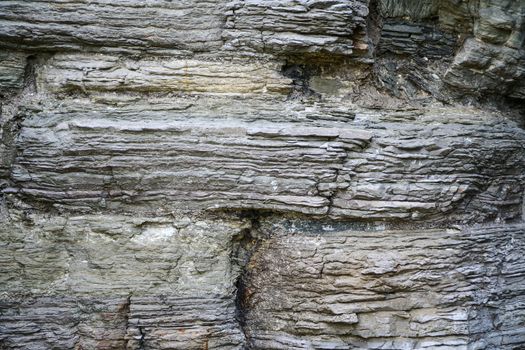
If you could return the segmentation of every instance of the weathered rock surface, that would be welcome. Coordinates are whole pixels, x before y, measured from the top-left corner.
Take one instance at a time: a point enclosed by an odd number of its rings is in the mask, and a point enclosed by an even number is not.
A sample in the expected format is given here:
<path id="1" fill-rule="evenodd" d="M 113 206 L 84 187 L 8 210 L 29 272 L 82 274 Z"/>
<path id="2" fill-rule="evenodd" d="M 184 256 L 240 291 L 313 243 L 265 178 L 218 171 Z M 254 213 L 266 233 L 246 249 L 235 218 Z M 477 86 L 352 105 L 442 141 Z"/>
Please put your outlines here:
<path id="1" fill-rule="evenodd" d="M 274 1 L 239 0 L 230 2 L 226 10 L 226 23 L 223 38 L 226 42 L 225 48 L 236 50 L 253 50 L 257 52 L 268 52 L 291 55 L 304 54 L 327 53 L 335 55 L 362 55 L 368 52 L 366 21 L 369 12 L 366 0 L 306 1 L 296 1 L 290 0 Z"/>
<path id="2" fill-rule="evenodd" d="M 525 86 L 523 82 L 525 78 L 525 50 L 491 44 L 481 42 L 474 38 L 468 38 L 461 50 L 457 55 L 452 65 L 445 76 L 445 81 L 449 84 L 457 88 L 464 90 L 470 90 L 474 87 L 476 93 L 483 94 L 489 93 L 492 91 L 498 91 L 506 94 L 511 97 L 523 99 L 525 95 Z"/>
<path id="3" fill-rule="evenodd" d="M 73 50 L 114 51 L 131 53 L 146 52 L 208 51 L 219 48 L 222 44 L 221 37 L 222 18 L 224 1 L 199 1 L 197 7 L 194 1 L 166 1 L 150 0 L 144 1 L 122 0 L 98 0 L 94 1 L 74 0 L 49 1 L 1 1 L 0 6 L 0 21 L 1 25 L 0 38 L 1 46 L 10 48 L 14 47 L 40 51 Z"/>
<path id="4" fill-rule="evenodd" d="M 121 349 L 163 349 L 170 348 L 201 349 L 205 347 L 227 349 L 240 348 L 245 339 L 236 319 L 235 298 L 235 283 L 240 272 L 239 265 L 232 264 L 231 256 L 247 224 L 241 221 L 209 220 L 197 220 L 186 217 L 168 217 L 108 216 L 100 215 L 61 217 L 31 216 L 31 226 L 6 220 L 1 230 L 0 269 L 10 273 L 3 273 L 0 278 L 1 307 L 0 320 L 0 343 L 5 348 L 23 349 L 72 348 Z"/>
<path id="5" fill-rule="evenodd" d="M 260 349 L 454 349 L 487 348 L 495 349 L 519 347 L 525 340 L 525 324 L 518 322 L 525 318 L 523 260 L 520 256 L 525 244 L 525 228 L 524 224 L 456 229 L 365 230 L 349 225 L 331 225 L 292 220 L 267 222 L 260 228 L 268 238 L 262 241 L 250 262 L 251 269 L 244 292 L 243 299 L 248 312 L 245 319 L 247 331 L 254 347 Z"/>
<path id="6" fill-rule="evenodd" d="M 92 0 L 0 1 L 0 349 L 455 349 L 516 350 L 525 347 L 525 209 L 524 10 L 523 0 L 340 0 L 230 1 Z"/>
<path id="7" fill-rule="evenodd" d="M 13 52 L 5 51 L 0 54 L 0 93 L 4 94 L 12 90 L 21 89 L 23 86 L 25 69 L 26 65 L 26 57 L 23 53 L 17 52 Z"/>
<path id="8" fill-rule="evenodd" d="M 217 94 L 222 93 L 234 94 L 289 93 L 292 88 L 292 80 L 283 76 L 279 71 L 281 66 L 280 62 L 267 62 L 254 60 L 247 62 L 242 60 L 209 58 L 205 59 L 175 59 L 123 60 L 118 56 L 98 55 L 55 55 L 46 65 L 39 78 L 40 89 L 47 89 L 55 93 L 82 92 L 86 93 L 101 92 L 166 92 L 205 93 Z"/>
<path id="9" fill-rule="evenodd" d="M 382 0 L 380 8 L 386 18 L 380 43 L 385 51 L 433 58 L 453 58 L 453 62 L 446 68 L 445 83 L 461 94 L 472 94 L 485 97 L 494 94 L 523 99 L 524 90 L 525 30 L 523 19 L 525 12 L 525 2 L 509 0 L 456 1 L 448 0 L 416 1 L 398 1 Z"/>
<path id="10" fill-rule="evenodd" d="M 525 152 L 523 148 L 525 133 L 513 124 L 491 115 L 478 115 L 472 110 L 447 108 L 413 112 L 361 112 L 344 123 L 333 120 L 303 120 L 299 123 L 286 115 L 289 108 L 302 115 L 307 111 L 330 115 L 328 107 L 274 100 L 282 105 L 274 110 L 263 112 L 267 104 L 259 101 L 255 115 L 249 115 L 249 105 L 254 108 L 258 99 L 239 99 L 232 103 L 213 97 L 207 104 L 202 98 L 193 103 L 210 107 L 216 104 L 235 106 L 246 114 L 241 117 L 209 111 L 190 105 L 177 110 L 165 101 L 148 105 L 131 103 L 125 108 L 114 108 L 78 100 L 71 106 L 51 107 L 51 111 L 34 112 L 24 122 L 16 143 L 17 155 L 12 166 L 13 187 L 7 191 L 37 203 L 46 202 L 57 208 L 79 211 L 101 210 L 135 212 L 154 211 L 159 207 L 171 210 L 179 208 L 200 209 L 251 208 L 318 214 L 348 218 L 450 219 L 478 222 L 488 218 L 511 219 L 520 217 L 522 196 L 525 184 Z M 261 120 L 264 114 L 271 115 L 273 120 Z"/>

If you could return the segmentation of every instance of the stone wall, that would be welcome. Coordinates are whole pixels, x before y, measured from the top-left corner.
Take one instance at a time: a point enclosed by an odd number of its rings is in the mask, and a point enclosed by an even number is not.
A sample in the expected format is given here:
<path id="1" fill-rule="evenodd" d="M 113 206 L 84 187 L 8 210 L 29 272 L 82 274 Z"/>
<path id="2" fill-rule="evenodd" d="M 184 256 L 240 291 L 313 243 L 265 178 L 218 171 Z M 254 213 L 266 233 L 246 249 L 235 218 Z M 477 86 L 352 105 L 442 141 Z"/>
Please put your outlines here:
<path id="1" fill-rule="evenodd" d="M 310 0 L 162 1 L 108 0 L 0 1 L 0 349 L 520 349 L 525 347 L 525 83 L 525 3 L 511 0 Z"/>

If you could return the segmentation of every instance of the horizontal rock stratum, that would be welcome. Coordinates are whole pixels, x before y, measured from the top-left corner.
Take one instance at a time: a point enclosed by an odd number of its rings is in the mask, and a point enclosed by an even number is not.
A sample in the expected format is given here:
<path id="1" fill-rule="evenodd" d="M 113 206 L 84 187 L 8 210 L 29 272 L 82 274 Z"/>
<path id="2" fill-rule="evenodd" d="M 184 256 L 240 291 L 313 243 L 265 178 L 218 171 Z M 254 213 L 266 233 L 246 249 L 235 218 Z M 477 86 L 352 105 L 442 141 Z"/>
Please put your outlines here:
<path id="1" fill-rule="evenodd" d="M 240 0 L 230 1 L 106 0 L 0 1 L 0 349 L 196 349 L 396 349 L 517 350 L 525 347 L 525 4 L 514 0 Z"/>

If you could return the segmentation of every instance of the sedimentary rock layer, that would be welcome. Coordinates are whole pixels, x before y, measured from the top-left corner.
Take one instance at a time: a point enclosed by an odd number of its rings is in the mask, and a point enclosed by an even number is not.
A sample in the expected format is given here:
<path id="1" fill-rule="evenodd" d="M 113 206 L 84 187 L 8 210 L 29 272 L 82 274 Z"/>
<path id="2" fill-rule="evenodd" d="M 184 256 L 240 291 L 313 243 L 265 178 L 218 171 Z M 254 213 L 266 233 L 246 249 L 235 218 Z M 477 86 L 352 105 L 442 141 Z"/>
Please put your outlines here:
<path id="1" fill-rule="evenodd" d="M 29 215 L 22 224 L 12 222 L 2 227 L 1 268 L 12 273 L 2 275 L 0 339 L 5 347 L 13 349 L 60 347 L 151 349 L 242 349 L 244 344 L 257 349 L 345 349 L 356 348 L 379 349 L 426 348 L 511 348 L 523 343 L 524 264 L 520 256 L 525 243 L 525 226 L 521 224 L 440 229 L 408 228 L 395 230 L 377 225 L 276 218 L 260 219 L 255 227 L 245 220 L 206 219 L 160 216 L 154 218 L 99 215 L 56 217 Z M 235 281 L 241 276 L 242 250 L 247 248 L 250 255 L 240 284 Z"/>
<path id="2" fill-rule="evenodd" d="M 19 89 L 23 87 L 25 69 L 26 65 L 26 57 L 23 53 L 19 52 L 13 52 L 5 51 L 0 54 L 0 93 L 11 90 Z"/>
<path id="3" fill-rule="evenodd" d="M 36 215 L 29 218 L 31 225 L 6 220 L 0 229 L 0 270 L 9 272 L 0 275 L 0 345 L 10 349 L 74 348 L 113 349 L 165 349 L 170 348 L 201 349 L 205 347 L 227 349 L 240 348 L 245 339 L 236 321 L 235 284 L 241 268 L 230 259 L 235 253 L 236 241 L 242 238 L 243 232 L 249 225 L 241 220 L 233 221 L 192 219 L 188 217 L 89 216 L 49 217 Z"/>
<path id="4" fill-rule="evenodd" d="M 138 2 L 127 0 L 99 0 L 95 1 L 71 0 L 51 1 L 1 1 L 0 6 L 0 41 L 3 47 L 14 47 L 45 51 L 68 50 L 95 50 L 127 52 L 148 52 L 207 51 L 220 48 L 221 42 L 222 1 L 199 1 L 198 5 L 193 1 L 159 1 L 151 0 Z"/>
<path id="5" fill-rule="evenodd" d="M 464 349 L 474 348 L 491 349 L 516 348 L 525 341 L 524 274 L 525 265 L 520 257 L 525 243 L 525 228 L 524 224 L 453 229 L 364 230 L 357 225 L 334 225 L 293 220 L 266 222 L 261 226 L 261 231 L 270 237 L 261 242 L 250 262 L 251 268 L 242 299 L 248 311 L 245 319 L 247 332 L 255 349 Z"/>
<path id="6" fill-rule="evenodd" d="M 396 349 L 517 350 L 525 347 L 525 212 L 524 25 L 525 3 L 511 0 L 181 0 L 9 0 L 0 4 L 0 349 L 164 349 Z"/>
<path id="7" fill-rule="evenodd" d="M 105 92 L 146 92 L 209 93 L 214 94 L 225 93 L 234 94 L 289 93 L 292 88 L 292 80 L 280 74 L 282 63 L 252 60 L 248 61 L 244 60 L 223 58 L 187 59 L 123 59 L 117 56 L 101 55 L 77 55 L 57 55 L 47 62 L 39 77 L 40 88 L 56 93 L 82 93 Z"/>
<path id="8" fill-rule="evenodd" d="M 333 120 L 308 122 L 307 115 L 316 111 L 329 117 L 330 108 L 272 99 L 275 114 L 260 112 L 268 103 L 261 99 L 257 108 L 258 120 L 246 113 L 258 100 L 241 98 L 229 103 L 219 97 L 195 100 L 207 108 L 220 103 L 225 114 L 207 111 L 190 105 L 178 110 L 161 108 L 164 104 L 131 103 L 126 107 L 110 107 L 77 100 L 73 106 L 52 107 L 50 111 L 34 112 L 24 123 L 17 141 L 18 152 L 13 164 L 12 179 L 16 185 L 9 191 L 34 203 L 45 202 L 71 210 L 154 211 L 156 207 L 198 209 L 253 208 L 319 214 L 350 218 L 448 219 L 479 222 L 489 218 L 512 219 L 521 215 L 525 134 L 511 122 L 506 122 L 494 116 L 465 109 L 433 109 L 417 112 L 376 112 L 360 110 L 354 120 L 343 123 Z M 245 115 L 238 117 L 227 113 L 238 107 Z M 302 116 L 301 125 L 293 120 L 295 115 Z M 266 113 L 271 120 L 261 120 Z"/>
<path id="9" fill-rule="evenodd" d="M 230 2 L 227 8 L 225 29 L 222 35 L 226 42 L 225 49 L 253 50 L 257 52 L 272 52 L 291 55 L 321 53 L 326 54 L 356 56 L 368 53 L 368 42 L 366 34 L 366 19 L 369 12 L 366 0 L 349 1 L 345 0 L 329 1 L 306 1 L 300 2 L 288 0 L 275 2 L 267 1 L 240 0 Z"/>

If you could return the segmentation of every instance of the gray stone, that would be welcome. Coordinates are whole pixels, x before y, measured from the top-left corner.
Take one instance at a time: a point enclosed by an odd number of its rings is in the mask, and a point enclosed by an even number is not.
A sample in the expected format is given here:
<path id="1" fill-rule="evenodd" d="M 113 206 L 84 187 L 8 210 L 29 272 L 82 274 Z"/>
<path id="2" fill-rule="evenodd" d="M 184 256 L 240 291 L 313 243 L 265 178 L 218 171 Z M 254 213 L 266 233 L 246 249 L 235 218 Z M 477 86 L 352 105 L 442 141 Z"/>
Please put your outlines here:
<path id="1" fill-rule="evenodd" d="M 523 224 L 455 229 L 408 229 L 396 231 L 382 229 L 360 230 L 348 228 L 329 231 L 325 229 L 307 230 L 295 220 L 264 222 L 261 229 L 269 236 L 261 242 L 250 263 L 253 268 L 246 282 L 245 302 L 249 311 L 246 316 L 247 329 L 256 349 L 351 349 L 355 348 L 378 349 L 423 349 L 512 348 L 517 344 L 523 344 L 525 313 L 521 306 L 524 300 L 524 282 L 522 270 L 525 266 L 519 257 L 525 243 L 525 228 Z M 495 317 L 499 326 L 491 324 Z M 483 279 L 483 288 L 478 287 Z"/>
<path id="2" fill-rule="evenodd" d="M 223 1 L 199 2 L 198 7 L 192 0 L 178 1 L 157 1 L 103 0 L 92 2 L 77 0 L 57 2 L 53 1 L 9 1 L 0 3 L 0 19 L 2 23 L 0 31 L 0 46 L 10 48 L 24 48 L 43 51 L 70 50 L 81 50 L 136 53 L 141 52 L 186 52 L 215 50 L 221 46 L 221 21 Z"/>
<path id="3" fill-rule="evenodd" d="M 235 297 L 235 284 L 240 272 L 239 266 L 230 260 L 236 241 L 248 225 L 244 221 L 200 220 L 184 217 L 76 216 L 50 218 L 37 215 L 31 217 L 32 226 L 5 221 L 0 230 L 2 242 L 0 246 L 0 303 L 2 310 L 0 317 L 0 344 L 10 349 L 73 348 L 113 349 L 118 348 L 138 349 L 146 347 L 152 349 L 180 348 L 199 349 L 203 348 L 240 349 L 245 340 L 236 320 Z"/>
<path id="4" fill-rule="evenodd" d="M 525 347 L 525 239 L 525 122 L 524 2 L 509 0 L 233 0 L 182 1 L 138 0 L 0 1 L 0 349 L 52 349 L 440 349 L 517 350 Z"/>
<path id="5" fill-rule="evenodd" d="M 20 90 L 23 86 L 24 80 L 24 76 L 26 65 L 26 58 L 24 54 L 19 52 L 13 52 L 5 51 L 0 53 L 0 93 L 5 92 L 11 90 Z"/>
<path id="6" fill-rule="evenodd" d="M 366 19 L 368 12 L 367 0 L 350 1 L 346 0 L 336 1 L 264 1 L 240 0 L 231 2 L 227 8 L 225 30 L 222 37 L 226 41 L 225 50 L 253 50 L 257 52 L 272 52 L 290 55 L 303 54 L 314 54 L 318 53 L 338 55 L 362 55 L 368 53 L 368 46 L 366 34 Z"/>

